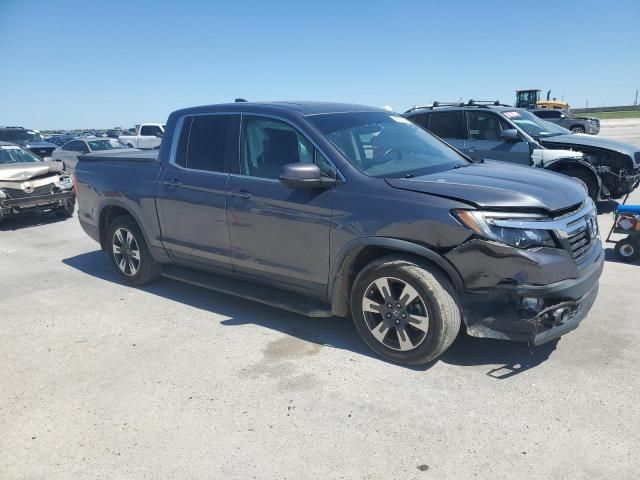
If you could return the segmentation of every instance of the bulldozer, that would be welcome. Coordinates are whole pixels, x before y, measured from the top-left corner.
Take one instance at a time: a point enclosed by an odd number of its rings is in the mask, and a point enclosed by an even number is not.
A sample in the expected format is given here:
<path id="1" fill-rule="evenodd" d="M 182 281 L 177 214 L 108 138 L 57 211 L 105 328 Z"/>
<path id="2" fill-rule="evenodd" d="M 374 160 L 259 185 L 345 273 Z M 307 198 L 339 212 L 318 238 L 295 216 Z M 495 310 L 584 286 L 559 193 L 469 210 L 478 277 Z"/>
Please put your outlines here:
<path id="1" fill-rule="evenodd" d="M 538 108 L 559 109 L 569 109 L 569 104 L 566 102 L 557 100 L 556 98 L 551 99 L 551 90 L 547 91 L 546 100 L 540 100 L 540 89 L 529 89 L 527 90 L 516 90 L 516 99 L 515 106 L 519 108 L 532 109 Z"/>

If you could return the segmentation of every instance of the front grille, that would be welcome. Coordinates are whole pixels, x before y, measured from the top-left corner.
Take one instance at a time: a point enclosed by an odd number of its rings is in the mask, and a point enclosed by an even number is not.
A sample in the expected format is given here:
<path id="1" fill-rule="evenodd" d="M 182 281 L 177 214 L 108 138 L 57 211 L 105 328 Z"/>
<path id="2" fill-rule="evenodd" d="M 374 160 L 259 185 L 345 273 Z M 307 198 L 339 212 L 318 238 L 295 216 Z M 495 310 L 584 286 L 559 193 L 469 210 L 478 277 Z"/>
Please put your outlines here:
<path id="1" fill-rule="evenodd" d="M 583 260 L 593 247 L 597 238 L 597 221 L 593 215 L 587 215 L 573 222 L 568 226 L 572 229 L 568 233 L 567 240 L 569 249 L 577 263 Z"/>
<path id="2" fill-rule="evenodd" d="M 36 147 L 30 149 L 31 152 L 42 158 L 51 156 L 54 149 L 55 148 L 46 147 L 48 148 L 42 148 Z"/>
<path id="3" fill-rule="evenodd" d="M 33 192 L 29 193 L 23 190 L 19 189 L 3 188 L 3 190 L 7 196 L 13 199 L 17 199 L 33 197 L 47 195 L 52 193 L 54 188 L 54 183 L 44 185 L 40 186 L 34 188 Z"/>

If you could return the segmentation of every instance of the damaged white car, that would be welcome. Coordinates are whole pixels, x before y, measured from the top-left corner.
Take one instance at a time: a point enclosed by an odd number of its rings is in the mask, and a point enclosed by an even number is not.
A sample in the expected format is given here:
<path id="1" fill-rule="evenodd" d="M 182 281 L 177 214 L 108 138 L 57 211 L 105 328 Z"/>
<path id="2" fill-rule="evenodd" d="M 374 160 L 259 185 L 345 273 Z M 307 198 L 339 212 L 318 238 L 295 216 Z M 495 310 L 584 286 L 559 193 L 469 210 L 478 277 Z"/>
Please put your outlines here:
<path id="1" fill-rule="evenodd" d="M 0 142 L 0 221 L 7 217 L 25 213 L 44 212 L 54 211 L 58 216 L 67 217 L 73 216 L 76 201 L 73 189 L 73 177 L 63 171 L 63 164 L 55 161 L 44 161 L 23 147 L 5 142 Z"/>

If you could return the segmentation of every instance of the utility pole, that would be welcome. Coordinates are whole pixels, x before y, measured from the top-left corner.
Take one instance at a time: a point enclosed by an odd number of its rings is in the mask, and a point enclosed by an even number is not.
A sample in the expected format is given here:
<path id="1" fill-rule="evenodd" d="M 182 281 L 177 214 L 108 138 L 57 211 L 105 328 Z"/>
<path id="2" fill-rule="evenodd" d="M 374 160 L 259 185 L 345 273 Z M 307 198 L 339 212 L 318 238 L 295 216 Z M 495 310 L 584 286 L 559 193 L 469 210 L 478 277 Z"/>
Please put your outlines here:
<path id="1" fill-rule="evenodd" d="M 586 103 L 586 107 L 588 110 L 589 106 L 589 100 L 587 100 Z"/>
<path id="2" fill-rule="evenodd" d="M 637 106 L 638 104 L 638 89 L 636 89 L 635 96 L 634 106 Z"/>

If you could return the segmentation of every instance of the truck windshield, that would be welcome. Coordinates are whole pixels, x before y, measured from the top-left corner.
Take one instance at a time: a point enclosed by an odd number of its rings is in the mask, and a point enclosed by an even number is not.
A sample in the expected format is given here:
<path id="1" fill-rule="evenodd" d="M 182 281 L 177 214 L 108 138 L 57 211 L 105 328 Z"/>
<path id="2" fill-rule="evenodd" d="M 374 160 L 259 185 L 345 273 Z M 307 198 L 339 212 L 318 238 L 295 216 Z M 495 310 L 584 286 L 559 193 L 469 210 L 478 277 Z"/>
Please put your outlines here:
<path id="1" fill-rule="evenodd" d="M 6 145 L 2 145 L 0 148 L 0 165 L 5 164 L 21 163 L 40 162 L 44 161 L 38 157 L 27 150 L 17 146 Z"/>
<path id="2" fill-rule="evenodd" d="M 515 110 L 513 111 L 507 111 L 503 112 L 503 115 L 508 118 L 528 134 L 533 137 L 548 137 L 567 133 L 565 129 L 554 124 L 543 120 L 528 111 L 520 110 Z"/>
<path id="3" fill-rule="evenodd" d="M 25 144 L 33 142 L 43 142 L 44 140 L 41 134 L 37 132 L 32 131 L 23 129 L 6 129 L 1 131 L 0 132 L 0 140 L 10 142 L 21 144 Z"/>
<path id="4" fill-rule="evenodd" d="M 468 165 L 468 161 L 454 150 L 435 137 L 403 117 L 389 112 L 349 112 L 314 115 L 307 117 L 344 155 L 354 166 L 367 175 L 374 177 L 401 178 L 428 174 Z"/>

